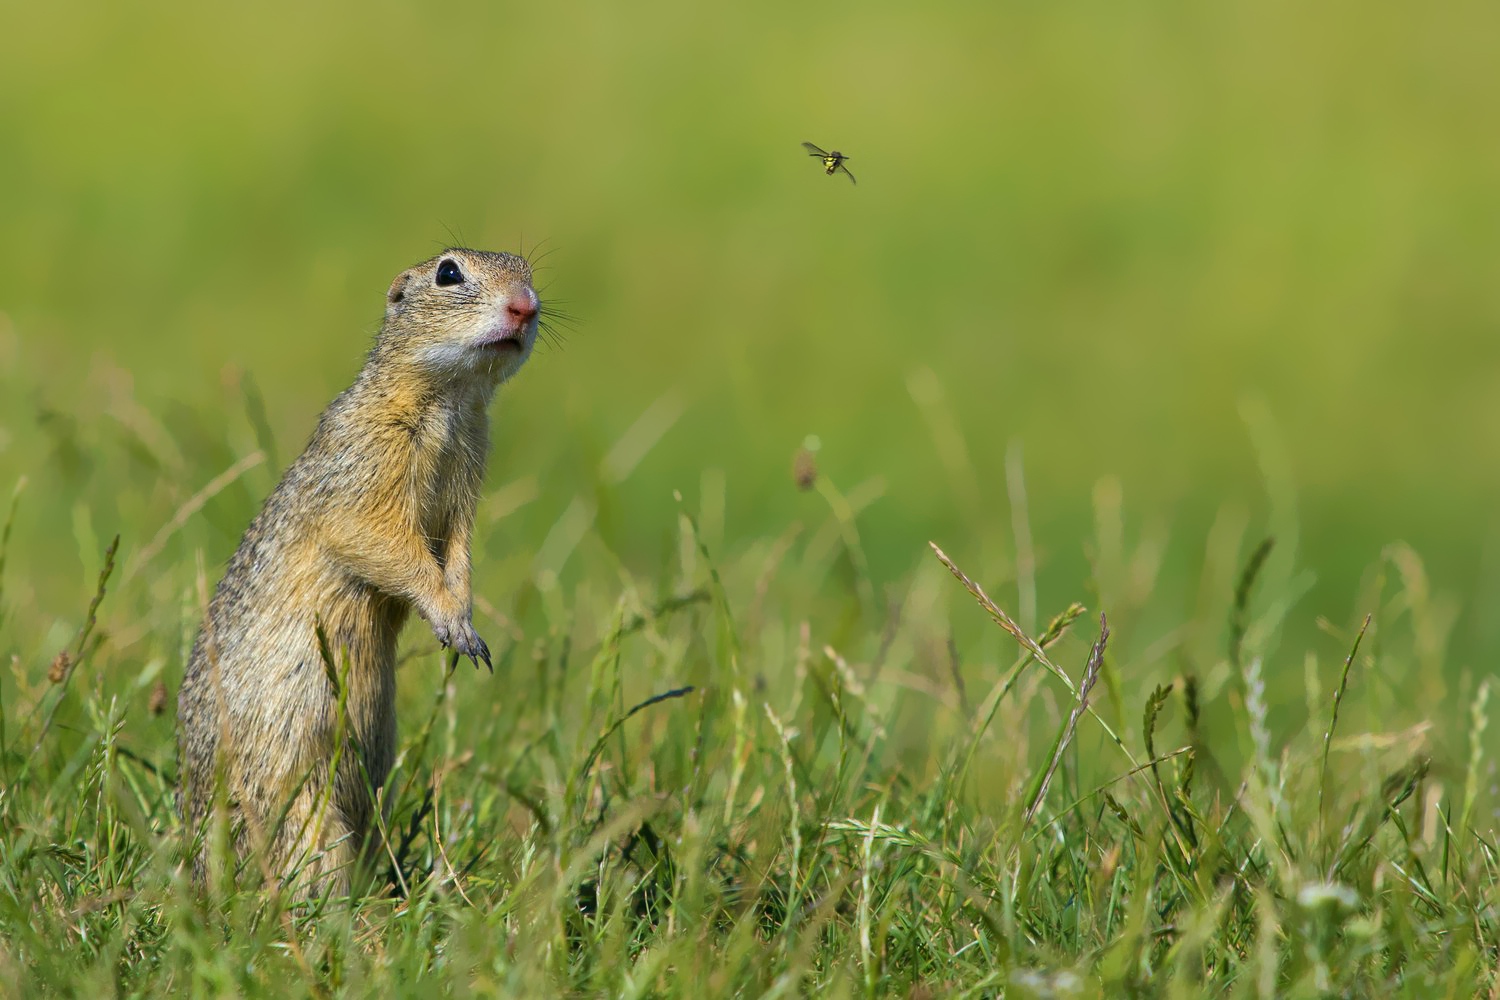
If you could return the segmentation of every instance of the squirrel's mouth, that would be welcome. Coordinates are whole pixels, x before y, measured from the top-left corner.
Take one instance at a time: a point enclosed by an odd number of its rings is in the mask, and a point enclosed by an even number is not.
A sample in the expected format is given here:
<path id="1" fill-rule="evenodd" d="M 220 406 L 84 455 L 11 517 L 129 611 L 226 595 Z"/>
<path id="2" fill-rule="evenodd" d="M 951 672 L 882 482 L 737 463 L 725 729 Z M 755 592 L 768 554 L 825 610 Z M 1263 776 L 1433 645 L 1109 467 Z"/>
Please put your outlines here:
<path id="1" fill-rule="evenodd" d="M 512 352 L 519 353 L 524 349 L 525 341 L 525 329 L 517 328 L 507 329 L 501 328 L 489 332 L 479 341 L 477 346 L 484 350 L 503 352 Z"/>

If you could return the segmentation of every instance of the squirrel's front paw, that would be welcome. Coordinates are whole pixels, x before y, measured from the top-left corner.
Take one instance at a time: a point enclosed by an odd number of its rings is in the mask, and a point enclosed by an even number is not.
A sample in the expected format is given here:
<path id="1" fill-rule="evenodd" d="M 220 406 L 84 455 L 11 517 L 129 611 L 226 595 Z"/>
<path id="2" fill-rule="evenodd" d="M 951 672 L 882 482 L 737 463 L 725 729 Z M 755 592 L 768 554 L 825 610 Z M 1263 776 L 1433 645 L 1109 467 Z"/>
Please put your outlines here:
<path id="1" fill-rule="evenodd" d="M 482 659 L 487 668 L 492 672 L 491 656 L 486 643 L 477 633 L 468 617 L 449 623 L 433 622 L 433 631 L 443 646 L 453 648 L 459 655 L 469 657 L 477 667 Z"/>

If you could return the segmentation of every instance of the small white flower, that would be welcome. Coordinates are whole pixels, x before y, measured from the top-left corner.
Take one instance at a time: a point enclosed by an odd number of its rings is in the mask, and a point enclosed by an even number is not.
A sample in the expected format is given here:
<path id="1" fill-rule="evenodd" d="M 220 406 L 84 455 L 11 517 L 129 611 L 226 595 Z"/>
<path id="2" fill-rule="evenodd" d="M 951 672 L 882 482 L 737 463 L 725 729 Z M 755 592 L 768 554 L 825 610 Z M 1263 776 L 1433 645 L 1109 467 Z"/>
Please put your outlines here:
<path id="1" fill-rule="evenodd" d="M 1297 898 L 1299 905 L 1306 909 L 1315 909 L 1333 905 L 1343 910 L 1352 910 L 1358 907 L 1358 897 L 1354 890 L 1342 883 L 1330 882 L 1316 882 L 1306 884 L 1299 890 Z"/>

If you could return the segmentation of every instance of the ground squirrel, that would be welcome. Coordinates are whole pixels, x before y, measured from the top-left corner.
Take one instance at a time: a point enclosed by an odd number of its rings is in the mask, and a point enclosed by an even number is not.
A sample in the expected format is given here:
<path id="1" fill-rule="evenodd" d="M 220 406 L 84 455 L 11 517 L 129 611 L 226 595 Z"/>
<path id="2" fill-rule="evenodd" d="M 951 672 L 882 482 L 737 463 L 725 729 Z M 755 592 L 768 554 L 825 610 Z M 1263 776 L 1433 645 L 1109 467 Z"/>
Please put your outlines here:
<path id="1" fill-rule="evenodd" d="M 519 368 L 533 349 L 540 305 L 527 261 L 514 255 L 452 249 L 397 276 L 389 288 L 384 322 L 358 378 L 323 413 L 307 448 L 288 470 L 248 529 L 213 596 L 187 666 L 178 702 L 179 807 L 191 833 L 201 828 L 220 792 L 232 823 L 234 853 L 242 859 L 259 850 L 271 873 L 285 880 L 297 873 L 298 893 L 348 891 L 351 869 L 367 845 L 375 806 L 370 793 L 387 778 L 395 750 L 394 665 L 397 636 L 411 608 L 430 624 L 440 642 L 477 662 L 490 654 L 471 622 L 470 539 L 488 445 L 487 408 L 498 385 Z M 344 748 L 339 750 L 339 688 L 346 670 Z M 195 881 L 206 877 L 207 847 L 193 854 Z M 332 677 L 320 650 L 319 625 L 338 669 Z"/>

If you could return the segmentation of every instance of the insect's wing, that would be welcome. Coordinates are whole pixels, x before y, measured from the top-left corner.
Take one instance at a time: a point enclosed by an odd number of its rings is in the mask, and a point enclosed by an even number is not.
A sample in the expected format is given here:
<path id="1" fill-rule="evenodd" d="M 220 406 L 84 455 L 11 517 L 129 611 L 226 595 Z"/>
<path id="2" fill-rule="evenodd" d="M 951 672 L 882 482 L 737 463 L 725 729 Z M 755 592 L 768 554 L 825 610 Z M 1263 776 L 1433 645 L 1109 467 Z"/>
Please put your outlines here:
<path id="1" fill-rule="evenodd" d="M 802 146 L 808 151 L 809 155 L 820 157 L 827 157 L 826 152 L 811 142 L 803 142 Z"/>
<path id="2" fill-rule="evenodd" d="M 848 177 L 852 183 L 857 183 L 854 176 L 841 161 L 838 165 L 838 169 L 842 170 Z"/>

